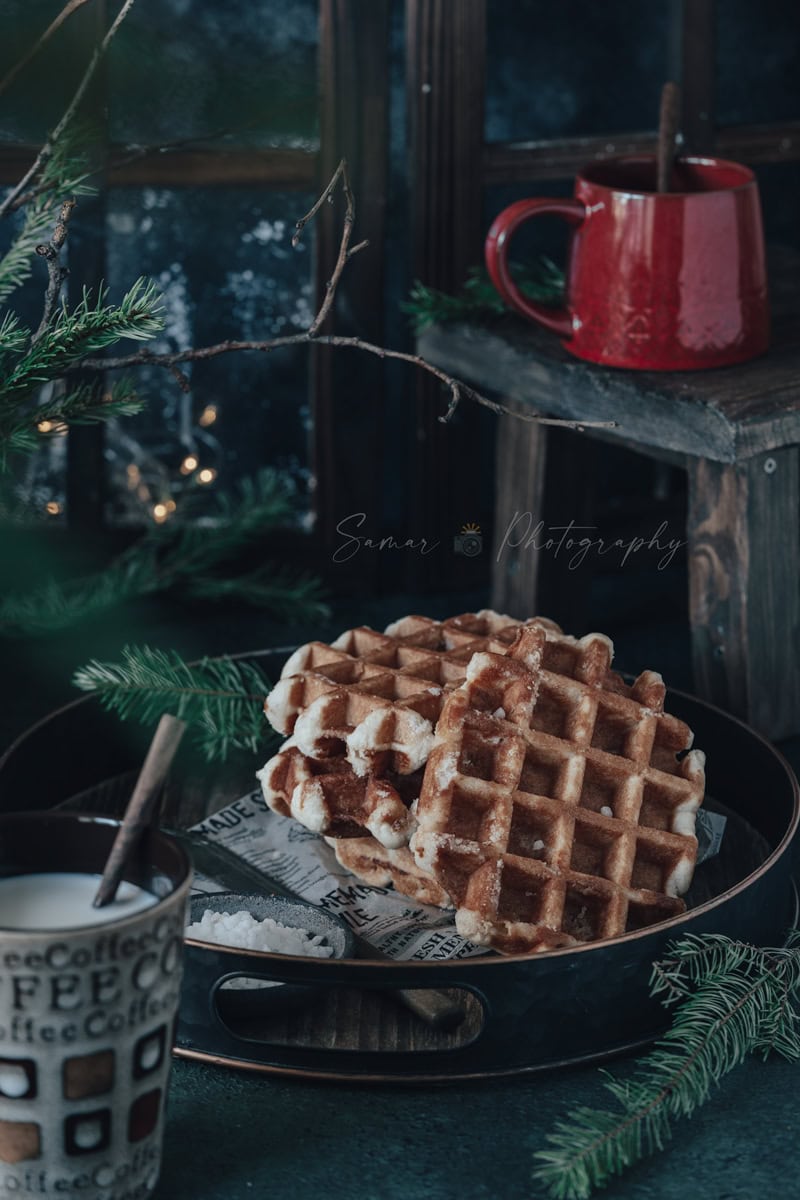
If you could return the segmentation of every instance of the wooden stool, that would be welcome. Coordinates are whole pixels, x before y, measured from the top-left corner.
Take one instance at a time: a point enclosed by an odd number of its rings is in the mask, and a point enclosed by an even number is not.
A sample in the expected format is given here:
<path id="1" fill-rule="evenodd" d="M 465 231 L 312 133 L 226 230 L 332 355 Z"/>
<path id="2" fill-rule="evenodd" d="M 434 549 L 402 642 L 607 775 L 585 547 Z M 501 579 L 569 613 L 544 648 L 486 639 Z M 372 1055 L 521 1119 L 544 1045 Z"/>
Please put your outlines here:
<path id="1" fill-rule="evenodd" d="M 779 739 L 800 731 L 800 260 L 788 252 L 769 265 L 773 321 L 772 346 L 767 357 L 734 367 L 691 373 L 644 373 L 594 367 L 567 354 L 557 339 L 511 315 L 489 326 L 452 325 L 430 328 L 419 337 L 418 350 L 426 359 L 483 391 L 499 394 L 510 407 L 529 406 L 544 414 L 583 421 L 612 419 L 617 425 L 601 435 L 656 459 L 683 465 L 688 473 L 689 611 L 697 694 L 736 714 L 767 735 Z M 501 416 L 498 437 L 495 538 L 506 529 L 517 511 L 540 511 L 546 427 Z M 493 604 L 512 615 L 529 616 L 536 585 L 536 554 L 493 554 Z"/>

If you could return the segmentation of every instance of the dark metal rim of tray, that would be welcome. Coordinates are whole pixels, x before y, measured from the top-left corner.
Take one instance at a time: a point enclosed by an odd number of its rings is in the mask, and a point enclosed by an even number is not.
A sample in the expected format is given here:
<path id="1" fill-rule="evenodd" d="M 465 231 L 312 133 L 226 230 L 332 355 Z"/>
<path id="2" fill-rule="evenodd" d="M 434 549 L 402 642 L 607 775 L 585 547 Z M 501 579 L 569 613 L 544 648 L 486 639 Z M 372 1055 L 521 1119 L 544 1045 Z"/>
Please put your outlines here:
<path id="1" fill-rule="evenodd" d="M 792 879 L 793 851 L 800 818 L 800 787 L 784 757 L 757 733 L 720 710 L 682 693 L 669 691 L 669 710 L 689 722 L 712 763 L 711 774 L 732 808 L 772 846 L 758 866 L 685 914 L 651 928 L 601 942 L 542 954 L 428 963 L 404 963 L 351 960 L 310 961 L 265 954 L 261 965 L 268 978 L 314 986 L 382 988 L 457 987 L 473 995 L 483 1008 L 483 1022 L 472 1040 L 456 1048 L 435 1051 L 393 1052 L 275 1046 L 238 1036 L 224 1026 L 215 1010 L 214 993 L 230 969 L 224 958 L 189 946 L 193 994 L 183 1006 L 177 1053 L 183 1057 L 258 1071 L 310 1078 L 367 1082 L 449 1082 L 534 1072 L 594 1061 L 641 1047 L 663 1032 L 666 1011 L 648 995 L 651 967 L 675 937 L 691 933 L 719 933 L 758 944 L 780 944 L 797 918 L 797 898 Z"/>
<path id="2" fill-rule="evenodd" d="M 361 960 L 311 960 L 258 954 L 262 974 L 275 980 L 324 988 L 458 988 L 472 994 L 483 1008 L 483 1022 L 472 1041 L 453 1049 L 382 1051 L 272 1045 L 237 1035 L 219 1020 L 213 996 L 227 973 L 224 956 L 210 955 L 187 944 L 187 976 L 193 983 L 182 1004 L 177 1053 L 184 1057 L 286 1076 L 370 1082 L 442 1082 L 544 1070 L 603 1058 L 641 1046 L 663 1031 L 665 1010 L 648 996 L 651 964 L 662 956 L 671 939 L 689 933 L 719 933 L 759 944 L 779 944 L 797 915 L 792 880 L 794 840 L 800 819 L 800 788 L 783 756 L 752 729 L 712 706 L 679 692 L 669 691 L 669 708 L 691 724 L 717 778 L 714 787 L 773 847 L 759 866 L 680 918 L 608 941 L 536 955 L 412 964 Z M 0 760 L 0 790 L 10 763 L 31 735 L 47 735 L 48 718 L 20 737 Z M 67 709 L 88 703 L 85 697 Z"/>

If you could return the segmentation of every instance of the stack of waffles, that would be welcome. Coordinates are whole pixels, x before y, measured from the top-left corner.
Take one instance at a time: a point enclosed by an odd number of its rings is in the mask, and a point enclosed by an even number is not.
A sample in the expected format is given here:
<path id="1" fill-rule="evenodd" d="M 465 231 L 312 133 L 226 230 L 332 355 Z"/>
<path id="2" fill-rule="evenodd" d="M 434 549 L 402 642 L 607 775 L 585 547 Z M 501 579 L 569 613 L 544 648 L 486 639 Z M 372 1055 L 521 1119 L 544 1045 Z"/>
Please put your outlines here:
<path id="1" fill-rule="evenodd" d="M 660 676 L 648 670 L 630 686 L 611 670 L 612 643 L 601 633 L 573 639 L 543 617 L 520 622 L 488 610 L 439 622 L 411 615 L 378 632 L 365 627 L 349 630 L 332 643 L 311 642 L 292 654 L 264 706 L 272 726 L 289 739 L 258 774 L 268 806 L 327 838 L 342 866 L 373 886 L 393 886 L 419 903 L 455 907 L 457 931 L 472 941 L 509 954 L 544 950 L 617 936 L 681 914 L 696 860 L 695 815 L 704 791 L 704 756 L 691 748 L 692 733 L 684 723 L 664 712 L 665 689 Z"/>

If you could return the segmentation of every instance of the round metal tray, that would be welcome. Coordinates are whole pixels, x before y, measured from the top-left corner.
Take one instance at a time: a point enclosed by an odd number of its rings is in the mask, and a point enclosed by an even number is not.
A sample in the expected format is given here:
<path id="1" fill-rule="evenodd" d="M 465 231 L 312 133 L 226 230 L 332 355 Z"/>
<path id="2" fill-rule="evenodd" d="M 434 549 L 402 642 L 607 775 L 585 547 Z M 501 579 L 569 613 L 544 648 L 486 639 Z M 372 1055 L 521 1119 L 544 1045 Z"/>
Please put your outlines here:
<path id="1" fill-rule="evenodd" d="M 426 963 L 304 959 L 260 954 L 260 973 L 275 980 L 310 988 L 308 1004 L 272 1021 L 229 1024 L 221 1019 L 213 999 L 222 969 L 215 955 L 189 946 L 176 1054 L 264 1072 L 353 1081 L 443 1082 L 542 1070 L 606 1057 L 651 1041 L 666 1027 L 666 1011 L 648 995 L 652 963 L 664 956 L 670 941 L 687 934 L 717 933 L 761 945 L 780 944 L 797 916 L 793 879 L 796 833 L 800 819 L 800 788 L 789 766 L 777 750 L 748 727 L 714 707 L 681 692 L 668 691 L 667 708 L 695 731 L 695 744 L 707 754 L 708 793 L 730 819 L 720 855 L 698 869 L 687 914 L 645 930 L 582 947 L 534 955 Z M 15 742 L 0 761 L 0 811 L 61 805 L 118 812 L 147 743 L 147 733 L 104 714 L 92 700 L 82 699 L 44 719 Z M 167 797 L 167 820 L 186 825 L 252 789 L 254 762 L 245 758 L 215 775 L 183 748 Z M 467 999 L 464 1027 L 452 1033 L 435 1033 L 393 1001 L 390 992 L 404 988 L 456 989 Z M 268 673 L 281 665 L 286 653 L 274 651 L 257 656 Z"/>

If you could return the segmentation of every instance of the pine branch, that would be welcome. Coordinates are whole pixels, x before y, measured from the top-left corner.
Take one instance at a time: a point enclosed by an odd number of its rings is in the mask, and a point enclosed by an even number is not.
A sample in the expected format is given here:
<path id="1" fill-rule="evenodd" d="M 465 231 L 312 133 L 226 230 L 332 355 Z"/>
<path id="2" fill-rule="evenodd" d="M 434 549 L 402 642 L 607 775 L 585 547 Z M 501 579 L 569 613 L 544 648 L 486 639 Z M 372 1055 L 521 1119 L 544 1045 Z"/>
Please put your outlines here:
<path id="1" fill-rule="evenodd" d="M 243 480 L 236 497 L 219 497 L 215 523 L 156 526 L 100 573 L 61 585 L 51 582 L 26 594 L 6 597 L 0 603 L 0 636 L 35 636 L 67 628 L 134 598 L 180 587 L 190 595 L 221 599 L 225 596 L 243 598 L 281 619 L 292 621 L 317 619 L 328 612 L 320 600 L 320 585 L 309 577 L 282 569 L 262 568 L 241 578 L 226 579 L 218 574 L 235 555 L 264 536 L 268 530 L 290 524 L 295 519 L 295 496 L 291 484 L 280 474 L 267 468 L 253 480 Z M 191 505 L 187 505 L 187 516 L 192 517 Z"/>
<path id="2" fill-rule="evenodd" d="M 122 662 L 114 664 L 94 661 L 77 671 L 73 681 L 80 690 L 95 694 L 106 710 L 115 712 L 123 719 L 152 725 L 167 711 L 188 723 L 207 761 L 224 761 L 232 750 L 241 749 L 253 752 L 266 747 L 272 736 L 263 714 L 263 703 L 271 684 L 255 665 L 225 657 L 204 659 L 196 665 L 186 664 L 175 651 L 165 652 L 145 646 L 124 648 Z"/>
<path id="3" fill-rule="evenodd" d="M 29 330 L 20 325 L 18 316 L 8 311 L 0 322 L 0 363 L 5 369 L 5 363 L 9 358 L 22 352 L 26 345 L 30 335 Z"/>
<path id="4" fill-rule="evenodd" d="M 485 319 L 505 314 L 510 310 L 494 287 L 485 269 L 476 267 L 470 269 L 467 280 L 461 292 L 455 296 L 427 286 L 417 281 L 411 291 L 409 300 L 400 305 L 410 316 L 415 333 L 420 333 L 433 324 Z M 533 270 L 514 267 L 514 274 L 522 292 L 530 299 L 549 305 L 557 305 L 563 302 L 564 280 L 563 273 L 549 258 L 541 257 Z"/>
<path id="5" fill-rule="evenodd" d="M 55 211 L 67 196 L 76 197 L 93 193 L 95 189 L 85 183 L 89 175 L 87 149 L 95 132 L 93 127 L 83 123 L 70 128 L 55 148 L 43 172 L 37 195 L 30 197 L 23 226 L 0 261 L 0 303 L 5 302 L 14 291 L 31 277 L 37 247 L 51 232 Z"/>
<path id="6" fill-rule="evenodd" d="M 320 581 L 314 577 L 295 573 L 283 567 L 266 564 L 251 573 L 230 579 L 216 578 L 197 578 L 188 580 L 188 594 L 194 597 L 211 600 L 238 599 L 258 608 L 266 609 L 277 618 L 289 621 L 310 621 L 324 619 L 330 612 L 323 600 L 323 591 Z"/>
<path id="7" fill-rule="evenodd" d="M 84 384 L 61 396 L 34 407 L 15 409 L 9 414 L 0 411 L 0 455 L 9 452 L 32 452 L 48 434 L 39 428 L 45 422 L 52 426 L 52 433 L 64 432 L 64 426 L 102 423 L 112 417 L 123 417 L 133 415 L 141 411 L 145 402 L 136 392 L 131 381 L 122 379 L 105 390 L 95 384 Z"/>
<path id="8" fill-rule="evenodd" d="M 795 931 L 783 949 L 761 949 L 718 936 L 684 938 L 672 947 L 670 959 L 655 966 L 650 989 L 667 1004 L 676 1004 L 673 1024 L 651 1053 L 638 1063 L 634 1077 L 624 1082 L 609 1077 L 606 1087 L 618 1104 L 617 1110 L 577 1109 L 548 1135 L 549 1149 L 536 1153 L 541 1164 L 533 1173 L 553 1200 L 584 1200 L 636 1161 L 663 1148 L 671 1136 L 673 1120 L 691 1115 L 730 1072 L 751 1053 L 774 1051 L 791 1060 L 800 1059 L 800 1029 L 796 1005 L 800 979 L 799 934 Z"/>
<path id="9" fill-rule="evenodd" d="M 153 282 L 140 277 L 123 297 L 118 307 L 107 303 L 107 289 L 100 288 L 95 299 L 85 288 L 81 300 L 71 313 L 64 304 L 42 336 L 19 358 L 6 378 L 0 381 L 0 404 L 18 403 L 20 394 L 28 393 L 33 387 L 58 377 L 70 365 L 79 361 L 84 356 L 105 348 L 122 338 L 145 340 L 154 336 L 163 328 L 163 317 L 160 297 Z"/>

